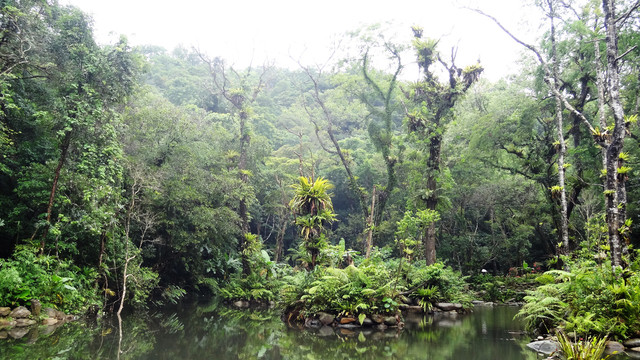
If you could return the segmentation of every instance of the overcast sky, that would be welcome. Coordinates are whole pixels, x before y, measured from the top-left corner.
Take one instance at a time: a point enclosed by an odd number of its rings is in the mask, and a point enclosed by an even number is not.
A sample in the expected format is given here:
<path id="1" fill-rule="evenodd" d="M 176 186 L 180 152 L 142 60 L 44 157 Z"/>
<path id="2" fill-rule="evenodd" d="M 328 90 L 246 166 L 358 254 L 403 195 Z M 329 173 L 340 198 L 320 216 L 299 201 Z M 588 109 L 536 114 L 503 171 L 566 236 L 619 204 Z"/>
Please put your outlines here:
<path id="1" fill-rule="evenodd" d="M 517 69 L 515 63 L 523 50 L 487 19 L 460 6 L 467 4 L 491 14 L 528 41 L 533 41 L 539 14 L 522 6 L 522 0 L 424 0 L 420 1 L 398 0 L 323 0 L 319 1 L 297 0 L 184 0 L 180 1 L 150 0 L 63 0 L 63 3 L 73 4 L 93 16 L 96 38 L 102 44 L 115 42 L 120 34 L 125 34 L 133 45 L 149 44 L 158 45 L 170 50 L 179 45 L 198 48 L 212 56 L 220 56 L 235 64 L 243 66 L 253 59 L 254 63 L 269 58 L 281 66 L 293 67 L 291 57 L 318 62 L 324 61 L 333 39 L 344 33 L 365 25 L 392 22 L 398 40 L 406 41 L 411 38 L 410 25 L 423 26 L 426 36 L 441 39 L 440 47 L 441 51 L 455 45 L 459 47 L 457 65 L 462 66 L 475 63 L 478 58 L 485 68 L 485 76 L 493 80 Z"/>

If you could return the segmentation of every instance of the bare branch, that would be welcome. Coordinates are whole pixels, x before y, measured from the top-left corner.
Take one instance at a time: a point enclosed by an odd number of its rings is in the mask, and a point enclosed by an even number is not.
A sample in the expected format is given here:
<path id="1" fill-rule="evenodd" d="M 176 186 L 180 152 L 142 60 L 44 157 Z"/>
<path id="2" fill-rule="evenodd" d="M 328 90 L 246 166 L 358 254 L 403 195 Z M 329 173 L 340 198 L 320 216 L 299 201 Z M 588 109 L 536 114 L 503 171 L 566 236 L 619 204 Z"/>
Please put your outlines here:
<path id="1" fill-rule="evenodd" d="M 593 127 L 583 114 L 572 106 L 566 98 L 558 89 L 553 79 L 553 73 L 544 58 L 535 46 L 524 42 L 514 35 L 507 29 L 494 17 L 485 13 L 478 9 L 466 8 L 486 17 L 493 21 L 508 35 L 515 41 L 531 51 L 535 54 L 544 70 L 545 74 L 544 80 L 550 88 L 554 95 L 560 98 L 565 108 L 580 119 L 592 134 L 597 133 Z"/>
<path id="2" fill-rule="evenodd" d="M 622 54 L 617 57 L 615 61 L 617 62 L 618 61 L 628 54 L 632 51 L 636 49 L 637 47 L 637 45 L 635 45 L 631 47 L 626 51 Z"/>
<path id="3" fill-rule="evenodd" d="M 613 21 L 617 24 L 618 22 L 620 26 L 629 18 L 633 11 L 634 11 L 640 7 L 640 0 L 637 0 L 635 4 L 631 6 L 627 12 L 619 17 Z"/>

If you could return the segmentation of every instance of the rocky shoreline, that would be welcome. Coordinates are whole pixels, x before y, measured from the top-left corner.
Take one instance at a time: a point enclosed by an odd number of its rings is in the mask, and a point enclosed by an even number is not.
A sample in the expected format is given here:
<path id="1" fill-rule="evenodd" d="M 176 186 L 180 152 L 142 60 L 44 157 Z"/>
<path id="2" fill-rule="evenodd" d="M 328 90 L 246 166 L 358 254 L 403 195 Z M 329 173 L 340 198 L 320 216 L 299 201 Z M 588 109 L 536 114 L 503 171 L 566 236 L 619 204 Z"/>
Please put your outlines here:
<path id="1" fill-rule="evenodd" d="M 64 312 L 48 307 L 43 308 L 38 300 L 34 299 L 31 302 L 31 310 L 21 305 L 15 308 L 5 307 L 0 307 L 0 339 L 8 339 L 6 338 L 19 339 L 25 337 L 28 333 L 33 333 L 33 329 L 41 325 L 46 327 L 41 333 L 44 334 L 51 334 L 61 325 L 68 322 L 77 320 L 79 316 L 66 314 Z"/>
<path id="2" fill-rule="evenodd" d="M 405 315 L 414 314 L 438 314 L 449 315 L 453 317 L 467 312 L 462 304 L 454 303 L 436 303 L 431 307 L 426 309 L 418 305 L 400 304 L 396 313 L 383 313 L 361 314 L 357 315 L 351 314 L 338 314 L 327 312 L 320 312 L 313 314 L 305 314 L 301 309 L 301 303 L 293 304 L 286 309 L 282 316 L 282 320 L 291 327 L 313 329 L 318 329 L 325 333 L 329 333 L 328 329 L 364 329 L 385 330 L 389 328 L 402 329 L 405 325 Z"/>
<path id="3" fill-rule="evenodd" d="M 631 358 L 636 359 L 640 359 L 640 338 L 632 338 L 623 342 L 611 341 L 607 341 L 605 353 L 609 355 L 614 354 L 625 354 Z M 551 360 L 561 358 L 557 355 L 560 351 L 560 344 L 552 337 L 544 338 L 541 336 L 528 344 L 527 347 L 532 350 L 544 355 L 549 356 L 547 359 Z"/>

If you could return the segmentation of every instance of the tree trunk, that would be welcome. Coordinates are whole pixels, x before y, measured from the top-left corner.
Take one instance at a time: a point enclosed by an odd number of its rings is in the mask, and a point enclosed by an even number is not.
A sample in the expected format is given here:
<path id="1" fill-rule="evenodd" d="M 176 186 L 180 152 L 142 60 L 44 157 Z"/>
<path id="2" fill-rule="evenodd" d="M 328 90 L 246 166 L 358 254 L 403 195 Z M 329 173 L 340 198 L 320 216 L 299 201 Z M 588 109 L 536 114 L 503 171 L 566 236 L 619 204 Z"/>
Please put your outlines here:
<path id="1" fill-rule="evenodd" d="M 61 170 L 66 160 L 67 155 L 70 144 L 70 140 L 72 131 L 67 131 L 64 136 L 63 141 L 61 145 L 61 153 L 58 164 L 54 172 L 54 177 L 51 191 L 47 209 L 46 224 L 47 222 L 40 244 L 40 255 L 44 254 L 45 241 L 48 234 L 49 228 L 51 225 L 52 210 Z"/>
<path id="2" fill-rule="evenodd" d="M 315 268 L 318 254 L 319 254 L 319 250 L 317 249 L 312 249 L 311 254 L 312 258 L 311 259 L 310 269 L 312 272 Z"/>
<path id="3" fill-rule="evenodd" d="M 368 234 L 367 241 L 365 247 L 365 258 L 369 258 L 370 256 L 373 244 L 373 237 L 374 219 L 374 215 L 376 196 L 376 188 L 374 185 L 372 193 L 371 211 L 368 223 Z"/>
<path id="4" fill-rule="evenodd" d="M 606 202 L 606 215 L 609 232 L 609 242 L 611 250 L 612 268 L 625 266 L 622 259 L 623 245 L 623 238 L 620 233 L 621 228 L 625 226 L 626 214 L 626 200 L 625 175 L 619 176 L 618 167 L 621 162 L 619 156 L 622 151 L 626 129 L 624 119 L 624 112 L 620 96 L 620 85 L 618 59 L 618 44 L 616 24 L 615 0 L 603 0 L 603 11 L 605 16 L 607 73 L 609 82 L 610 105 L 612 109 L 614 121 L 614 128 L 610 144 L 607 149 Z"/>
<path id="5" fill-rule="evenodd" d="M 560 215 L 561 243 L 563 248 L 560 253 L 568 254 L 570 250 L 569 246 L 567 204 L 565 181 L 565 166 L 564 162 L 566 151 L 566 146 L 564 138 L 564 132 L 562 99 L 560 93 L 555 93 L 557 129 L 558 144 L 558 179 L 560 190 Z M 555 13 L 552 0 L 548 2 L 550 14 L 551 32 L 551 61 L 553 76 L 553 87 L 559 89 L 559 79 L 555 32 Z"/>
<path id="6" fill-rule="evenodd" d="M 435 211 L 438 203 L 437 184 L 437 178 L 440 172 L 441 143 L 442 139 L 441 135 L 430 133 L 431 139 L 429 145 L 429 157 L 427 161 L 427 189 L 428 193 L 426 201 L 426 205 L 427 209 Z M 436 233 L 435 222 L 432 222 L 425 230 L 425 253 L 426 265 L 431 265 L 436 263 Z M 439 125 L 436 122 L 436 129 Z"/>
<path id="7" fill-rule="evenodd" d="M 281 222 L 281 227 L 276 239 L 276 247 L 274 257 L 274 261 L 275 263 L 279 262 L 282 256 L 284 243 L 283 245 L 283 243 L 288 221 L 285 219 Z"/>
<path id="8" fill-rule="evenodd" d="M 247 153 L 250 142 L 250 135 L 247 133 L 246 124 L 248 117 L 247 112 L 242 108 L 242 104 L 237 105 L 240 109 L 239 115 L 240 119 L 240 153 L 238 165 L 238 169 L 240 173 L 240 178 L 243 184 L 248 184 L 248 176 L 246 172 L 247 168 Z M 242 266 L 244 275 L 250 274 L 250 265 L 245 251 L 247 244 L 245 236 L 249 231 L 249 226 L 247 205 L 247 201 L 245 197 L 241 197 L 239 204 L 239 213 L 241 220 L 242 235 L 239 244 L 239 250 L 241 257 Z"/>
<path id="9" fill-rule="evenodd" d="M 567 219 L 570 219 L 574 209 L 578 202 L 581 191 L 589 185 L 584 180 L 584 166 L 580 157 L 576 157 L 573 161 L 577 179 L 578 180 L 571 190 L 571 194 L 568 198 L 567 211 Z M 581 87 L 581 92 L 578 99 L 578 102 L 575 107 L 579 112 L 583 112 L 588 97 L 590 92 L 589 83 L 591 80 L 591 76 L 585 75 L 580 79 Z M 579 148 L 582 144 L 583 140 L 580 123 L 580 119 L 571 112 L 568 118 L 572 119 L 572 131 L 574 143 L 574 148 Z"/>

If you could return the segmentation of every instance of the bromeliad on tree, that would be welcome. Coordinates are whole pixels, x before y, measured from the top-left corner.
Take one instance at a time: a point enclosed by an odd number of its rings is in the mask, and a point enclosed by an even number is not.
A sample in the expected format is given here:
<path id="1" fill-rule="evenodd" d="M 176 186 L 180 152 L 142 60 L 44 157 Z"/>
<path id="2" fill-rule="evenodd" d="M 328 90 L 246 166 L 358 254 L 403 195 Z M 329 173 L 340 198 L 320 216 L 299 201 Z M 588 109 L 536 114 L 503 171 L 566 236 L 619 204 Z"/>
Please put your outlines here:
<path id="1" fill-rule="evenodd" d="M 328 180 L 321 178 L 314 179 L 305 177 L 299 177 L 299 184 L 293 185 L 295 192 L 295 197 L 291 200 L 290 207 L 296 217 L 295 223 L 300 227 L 300 234 L 304 242 L 305 247 L 311 256 L 311 270 L 315 267 L 317 257 L 321 249 L 326 243 L 324 233 L 324 226 L 333 222 L 336 216 L 333 210 L 333 206 L 329 190 L 334 187 Z"/>

